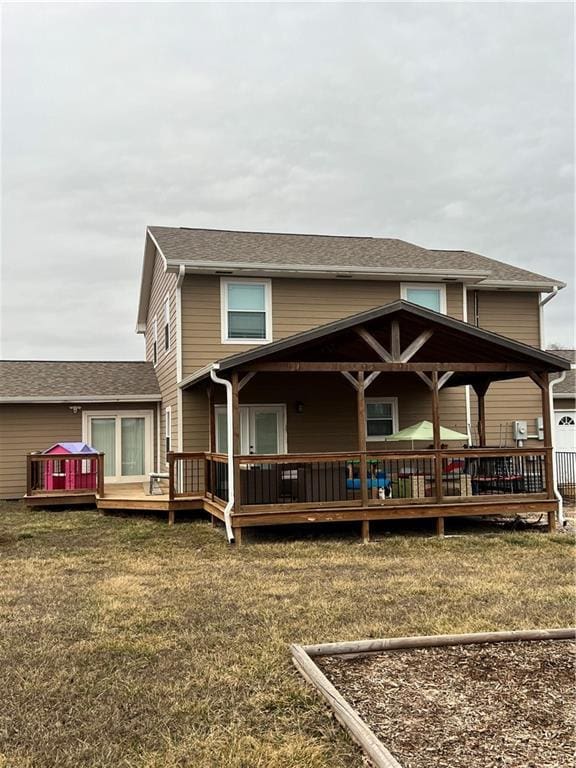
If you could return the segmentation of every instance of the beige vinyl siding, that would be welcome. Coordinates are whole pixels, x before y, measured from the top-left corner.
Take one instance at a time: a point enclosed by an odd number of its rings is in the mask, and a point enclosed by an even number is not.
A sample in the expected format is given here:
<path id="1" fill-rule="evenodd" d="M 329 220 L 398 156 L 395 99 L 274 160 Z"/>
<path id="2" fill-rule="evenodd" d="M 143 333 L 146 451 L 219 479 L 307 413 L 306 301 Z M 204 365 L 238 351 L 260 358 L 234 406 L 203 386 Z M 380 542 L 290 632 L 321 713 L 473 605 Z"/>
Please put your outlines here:
<path id="1" fill-rule="evenodd" d="M 119 410 L 155 410 L 155 403 L 82 403 L 82 409 L 74 413 L 68 404 L 48 405 L 0 405 L 0 498 L 19 498 L 26 493 L 26 453 L 45 450 L 56 442 L 82 441 L 82 411 L 101 411 L 113 413 Z"/>
<path id="2" fill-rule="evenodd" d="M 528 378 L 490 384 L 486 400 L 487 444 L 491 446 L 514 446 L 513 424 L 514 420 L 527 420 L 529 434 L 537 435 L 536 419 L 542 414 L 540 389 Z M 479 326 L 538 348 L 540 344 L 540 333 L 539 294 L 534 292 L 478 291 L 478 312 Z M 475 395 L 472 390 L 471 403 L 473 434 L 476 434 L 477 406 Z M 542 445 L 542 441 L 532 439 L 527 442 L 533 445 Z M 469 304 L 469 320 L 473 323 L 474 315 Z"/>
<path id="3" fill-rule="evenodd" d="M 164 272 L 164 261 L 157 252 L 155 260 L 146 330 L 146 360 L 153 362 L 153 321 L 156 316 L 158 328 L 158 361 L 155 369 L 162 396 L 160 420 L 160 469 L 163 469 L 165 461 L 165 410 L 168 405 L 171 409 L 171 443 L 174 450 L 178 450 L 178 431 L 179 415 L 177 391 L 177 360 L 176 356 L 177 340 L 176 287 L 177 278 L 175 274 Z M 170 350 L 166 354 L 164 346 L 164 303 L 167 295 L 170 301 Z"/>
<path id="4" fill-rule="evenodd" d="M 289 452 L 302 452 L 358 450 L 356 392 L 341 374 L 258 374 L 241 390 L 240 404 L 285 404 L 287 413 L 287 443 Z M 423 419 L 431 420 L 431 396 L 429 390 L 417 377 L 403 374 L 381 374 L 367 390 L 367 397 L 398 397 L 399 429 L 407 427 Z M 183 403 L 186 450 L 206 450 L 208 446 L 208 423 L 206 387 L 202 385 L 184 393 Z M 464 388 L 444 389 L 440 395 L 442 425 L 466 433 L 464 397 Z M 217 386 L 215 391 L 217 402 L 225 402 L 224 387 Z M 385 446 L 382 442 L 370 441 L 367 448 L 376 450 Z M 411 445 L 387 444 L 387 448 L 410 448 Z M 296 405 L 298 401 L 303 403 L 303 414 L 296 413 Z"/>
<path id="5" fill-rule="evenodd" d="M 280 278 L 271 280 L 273 338 L 276 340 L 400 299 L 400 282 Z M 183 376 L 188 375 L 198 368 L 217 360 L 253 348 L 248 344 L 221 344 L 220 280 L 219 276 L 187 275 L 182 286 Z M 447 308 L 450 315 L 462 320 L 462 302 L 463 294 L 461 284 L 447 284 Z"/>

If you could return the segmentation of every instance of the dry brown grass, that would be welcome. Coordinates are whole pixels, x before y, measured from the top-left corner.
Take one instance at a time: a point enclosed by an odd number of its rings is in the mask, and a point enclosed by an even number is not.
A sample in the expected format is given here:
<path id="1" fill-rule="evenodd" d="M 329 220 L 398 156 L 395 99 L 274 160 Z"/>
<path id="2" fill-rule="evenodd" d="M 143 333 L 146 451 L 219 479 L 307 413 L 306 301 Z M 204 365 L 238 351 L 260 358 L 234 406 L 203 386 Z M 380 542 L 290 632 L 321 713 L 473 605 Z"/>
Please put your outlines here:
<path id="1" fill-rule="evenodd" d="M 93 511 L 31 512 L 16 504 L 0 503 L 0 766 L 14 768 L 321 768 L 361 768 L 361 756 L 292 667 L 287 645 L 383 636 L 562 626 L 573 622 L 572 540 L 567 536 L 520 533 L 445 539 L 391 536 L 364 547 L 349 528 L 298 540 L 263 535 L 258 543 L 235 550 L 226 546 L 222 532 L 199 520 L 171 527 L 153 518 L 103 516 Z"/>

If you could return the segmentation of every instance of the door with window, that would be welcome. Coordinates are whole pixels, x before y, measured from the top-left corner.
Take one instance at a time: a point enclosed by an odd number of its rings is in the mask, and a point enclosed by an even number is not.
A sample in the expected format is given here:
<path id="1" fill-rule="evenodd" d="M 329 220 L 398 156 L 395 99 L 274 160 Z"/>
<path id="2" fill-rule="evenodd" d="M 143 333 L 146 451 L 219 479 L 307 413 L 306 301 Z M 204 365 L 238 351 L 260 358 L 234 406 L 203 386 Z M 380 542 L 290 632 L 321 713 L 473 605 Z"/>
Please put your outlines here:
<path id="1" fill-rule="evenodd" d="M 104 473 L 106 482 L 136 482 L 145 480 L 151 470 L 152 442 L 152 412 L 126 412 L 114 413 L 84 413 L 84 440 L 97 450 L 104 453 Z"/>
<path id="2" fill-rule="evenodd" d="M 240 405 L 240 448 L 242 454 L 273 454 L 286 453 L 286 409 L 284 405 Z M 216 421 L 216 451 L 220 453 L 226 453 L 228 449 L 227 444 L 227 410 L 225 405 L 215 407 Z"/>

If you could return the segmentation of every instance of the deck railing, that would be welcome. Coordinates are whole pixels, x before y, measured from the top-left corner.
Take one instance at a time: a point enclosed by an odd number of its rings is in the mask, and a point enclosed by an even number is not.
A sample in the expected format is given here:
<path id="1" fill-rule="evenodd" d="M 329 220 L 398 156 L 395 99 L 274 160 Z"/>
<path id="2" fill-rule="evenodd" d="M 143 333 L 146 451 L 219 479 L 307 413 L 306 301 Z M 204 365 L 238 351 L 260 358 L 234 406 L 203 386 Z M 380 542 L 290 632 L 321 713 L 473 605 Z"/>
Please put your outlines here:
<path id="1" fill-rule="evenodd" d="M 576 498 L 576 452 L 562 451 L 556 451 L 556 470 L 559 490 L 564 499 L 571 500 Z"/>
<path id="2" fill-rule="evenodd" d="M 262 511 L 291 508 L 357 506 L 389 504 L 426 504 L 443 503 L 448 496 L 451 502 L 477 501 L 479 497 L 536 496 L 540 498 L 551 495 L 547 469 L 550 453 L 548 449 L 462 449 L 458 451 L 441 450 L 388 452 L 384 451 L 354 452 L 338 454 L 310 454 L 261 456 L 247 455 L 235 457 L 239 467 L 239 489 L 236 493 L 236 508 L 255 507 Z"/>
<path id="3" fill-rule="evenodd" d="M 467 503 L 490 497 L 504 498 L 511 497 L 552 498 L 551 449 L 507 449 L 475 448 L 454 450 L 384 451 L 271 455 L 240 455 L 235 457 L 235 510 L 277 511 L 315 507 L 354 507 L 391 504 L 440 504 L 446 501 Z M 214 453 L 172 453 L 167 455 L 170 469 L 169 491 L 171 499 L 201 495 L 216 503 L 225 504 L 229 499 L 227 455 Z"/>
<path id="4" fill-rule="evenodd" d="M 104 453 L 94 454 L 79 453 L 69 454 L 45 454 L 29 453 L 27 457 L 26 496 L 41 495 L 68 496 L 98 494 L 103 496 L 104 488 Z"/>

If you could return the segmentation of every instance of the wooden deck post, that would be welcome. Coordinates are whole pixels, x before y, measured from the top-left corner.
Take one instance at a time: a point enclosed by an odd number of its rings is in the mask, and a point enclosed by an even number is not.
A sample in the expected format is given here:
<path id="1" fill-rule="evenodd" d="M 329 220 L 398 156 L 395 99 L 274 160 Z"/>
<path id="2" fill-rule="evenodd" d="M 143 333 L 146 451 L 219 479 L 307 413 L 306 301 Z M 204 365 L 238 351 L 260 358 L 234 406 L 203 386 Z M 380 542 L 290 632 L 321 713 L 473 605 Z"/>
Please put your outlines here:
<path id="1" fill-rule="evenodd" d="M 31 495 L 32 489 L 32 458 L 30 454 L 27 454 L 26 459 L 26 494 L 27 496 Z"/>
<path id="2" fill-rule="evenodd" d="M 440 421 L 439 395 L 438 376 L 438 371 L 432 371 L 432 410 L 433 428 L 434 464 L 435 494 L 437 503 L 441 503 L 443 495 L 442 480 L 442 463 L 441 444 Z"/>
<path id="3" fill-rule="evenodd" d="M 368 506 L 368 496 L 366 448 L 367 441 L 366 434 L 366 410 L 364 380 L 364 371 L 359 371 L 358 376 L 357 401 L 358 437 L 358 449 L 360 452 L 360 463 L 359 467 L 360 477 L 360 484 L 362 507 Z"/>
<path id="4" fill-rule="evenodd" d="M 104 461 L 105 457 L 104 453 L 99 453 L 97 459 L 97 494 L 101 499 L 104 495 Z"/>
<path id="5" fill-rule="evenodd" d="M 174 455 L 171 451 L 166 453 L 166 459 L 168 463 L 169 473 L 169 485 L 168 489 L 169 501 L 174 500 L 175 496 L 175 474 Z"/>
<path id="6" fill-rule="evenodd" d="M 241 478 L 240 467 L 238 457 L 241 451 L 240 446 L 240 418 L 239 389 L 238 372 L 233 372 L 231 377 L 232 389 L 232 412 L 231 416 L 232 420 L 233 442 L 233 461 L 234 483 L 234 502 L 233 513 L 239 513 L 241 506 Z"/>
<path id="7" fill-rule="evenodd" d="M 436 518 L 436 534 L 439 538 L 444 536 L 444 527 L 445 520 L 444 522 L 444 517 L 440 517 Z"/>

